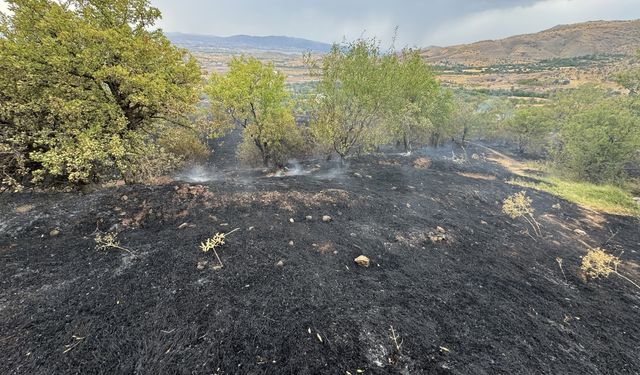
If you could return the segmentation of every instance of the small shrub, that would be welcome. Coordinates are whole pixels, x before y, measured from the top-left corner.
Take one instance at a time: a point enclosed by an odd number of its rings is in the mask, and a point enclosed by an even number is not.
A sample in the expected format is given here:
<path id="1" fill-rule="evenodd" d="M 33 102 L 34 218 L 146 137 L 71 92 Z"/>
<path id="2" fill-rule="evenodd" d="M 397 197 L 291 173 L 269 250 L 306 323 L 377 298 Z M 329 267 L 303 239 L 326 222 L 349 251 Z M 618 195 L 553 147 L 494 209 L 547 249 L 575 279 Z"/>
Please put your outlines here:
<path id="1" fill-rule="evenodd" d="M 200 163 L 205 161 L 209 155 L 209 151 L 207 147 L 193 130 L 181 128 L 172 128 L 165 131 L 161 136 L 159 140 L 159 145 L 163 147 L 166 151 L 181 158 L 184 162 L 193 163 Z"/>
<path id="2" fill-rule="evenodd" d="M 617 269 L 617 267 L 621 262 L 619 258 L 613 255 L 606 253 L 603 249 L 597 248 L 589 251 L 586 256 L 583 257 L 582 262 L 581 269 L 586 276 L 593 279 L 602 278 L 606 278 Z"/>
<path id="3" fill-rule="evenodd" d="M 213 251 L 217 259 L 219 266 L 213 267 L 217 269 L 224 267 L 224 266 L 218 254 L 217 249 L 224 245 L 226 237 L 239 229 L 234 229 L 233 231 L 226 233 L 217 233 L 212 237 L 205 240 L 207 241 L 200 243 L 200 249 L 206 253 L 210 251 Z"/>
<path id="4" fill-rule="evenodd" d="M 98 232 L 94 238 L 96 245 L 96 249 L 99 250 L 118 249 L 129 253 L 133 253 L 129 249 L 122 247 L 117 239 L 117 232 L 104 233 Z"/>
<path id="5" fill-rule="evenodd" d="M 154 180 L 173 171 L 181 165 L 181 158 L 167 151 L 162 147 L 152 143 L 148 143 L 140 146 L 142 151 L 135 153 L 130 153 L 124 157 L 122 161 L 118 163 L 123 179 L 128 183 L 145 183 L 149 181 Z"/>
<path id="6" fill-rule="evenodd" d="M 535 211 L 531 205 L 532 199 L 526 196 L 526 192 L 522 191 L 506 198 L 503 203 L 502 210 L 503 212 L 513 219 L 521 217 L 525 219 L 531 227 L 537 236 L 541 236 L 540 226 L 533 215 Z"/>
<path id="7" fill-rule="evenodd" d="M 581 270 L 586 277 L 591 279 L 606 278 L 613 274 L 614 274 L 629 282 L 640 289 L 640 286 L 630 279 L 619 273 L 618 266 L 622 263 L 619 257 L 606 253 L 602 248 L 596 248 L 588 251 L 587 255 L 582 258 Z"/>

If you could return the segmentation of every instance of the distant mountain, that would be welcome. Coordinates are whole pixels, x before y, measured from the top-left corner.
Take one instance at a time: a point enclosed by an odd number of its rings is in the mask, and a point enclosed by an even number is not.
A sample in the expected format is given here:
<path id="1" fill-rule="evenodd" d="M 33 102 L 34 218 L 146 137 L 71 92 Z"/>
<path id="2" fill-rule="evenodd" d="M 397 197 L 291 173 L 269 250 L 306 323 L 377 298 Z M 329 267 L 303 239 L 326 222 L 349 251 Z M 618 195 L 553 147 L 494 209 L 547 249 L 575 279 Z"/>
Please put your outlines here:
<path id="1" fill-rule="evenodd" d="M 544 60 L 559 58 L 570 58 L 591 55 L 633 55 L 640 47 L 640 19 L 631 21 L 598 21 L 558 26 L 538 33 L 515 36 L 499 40 L 492 40 L 448 47 L 433 47 L 424 49 L 422 55 L 428 61 L 434 64 L 488 65 L 506 63 L 529 63 Z"/>
<path id="2" fill-rule="evenodd" d="M 194 51 L 268 51 L 290 53 L 313 52 L 320 53 L 329 51 L 332 46 L 329 44 L 298 38 L 282 36 L 258 36 L 238 35 L 227 37 L 222 37 L 205 35 L 174 33 L 165 33 L 171 42 L 181 47 Z"/>

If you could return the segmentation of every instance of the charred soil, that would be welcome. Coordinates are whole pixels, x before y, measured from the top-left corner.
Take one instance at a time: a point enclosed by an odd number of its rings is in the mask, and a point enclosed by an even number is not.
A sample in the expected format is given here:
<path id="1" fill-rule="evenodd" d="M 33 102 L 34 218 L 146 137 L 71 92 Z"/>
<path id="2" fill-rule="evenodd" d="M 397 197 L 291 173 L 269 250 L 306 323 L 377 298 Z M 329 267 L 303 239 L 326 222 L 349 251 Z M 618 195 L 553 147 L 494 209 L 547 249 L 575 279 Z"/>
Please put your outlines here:
<path id="1" fill-rule="evenodd" d="M 416 167 L 416 156 L 384 155 L 355 158 L 345 170 L 334 171 L 325 166 L 304 165 L 309 174 L 269 178 L 258 172 L 236 172 L 217 182 L 198 184 L 179 182 L 154 186 L 129 186 L 107 189 L 84 195 L 73 193 L 25 193 L 0 196 L 0 322 L 1 374 L 358 374 L 636 374 L 640 372 L 640 291 L 618 278 L 586 282 L 580 276 L 580 258 L 591 247 L 600 246 L 617 255 L 624 249 L 622 272 L 637 280 L 640 275 L 640 229 L 637 219 L 589 212 L 548 194 L 529 190 L 544 236 L 528 236 L 526 222 L 511 219 L 501 212 L 502 199 L 522 189 L 504 183 L 512 176 L 496 164 L 480 160 L 459 163 L 436 156 L 424 169 Z M 199 243 L 216 234 L 237 229 L 218 250 L 225 267 L 214 270 L 215 256 L 199 251 Z M 95 231 L 118 233 L 121 249 L 96 250 Z M 368 268 L 357 266 L 353 260 L 363 254 L 371 260 Z M 564 277 L 556 258 L 562 258 Z"/>

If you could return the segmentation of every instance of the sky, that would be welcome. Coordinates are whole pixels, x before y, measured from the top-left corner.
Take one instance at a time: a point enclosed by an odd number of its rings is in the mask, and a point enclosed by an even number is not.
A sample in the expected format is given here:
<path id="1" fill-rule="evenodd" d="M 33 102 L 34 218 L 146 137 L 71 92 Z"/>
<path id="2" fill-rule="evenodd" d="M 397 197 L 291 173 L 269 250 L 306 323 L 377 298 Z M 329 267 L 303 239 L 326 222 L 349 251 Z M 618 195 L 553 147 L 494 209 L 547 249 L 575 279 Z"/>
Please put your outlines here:
<path id="1" fill-rule="evenodd" d="M 208 34 L 222 36 L 241 34 L 258 35 L 284 35 L 305 38 L 329 43 L 355 39 L 361 36 L 376 37 L 386 43 L 392 40 L 396 26 L 398 27 L 397 46 L 423 47 L 435 45 L 443 46 L 505 37 L 513 35 L 540 31 L 557 25 L 594 20 L 640 19 L 640 0 L 268 0 L 151 0 L 163 13 L 164 18 L 160 26 L 166 31 Z"/>
<path id="2" fill-rule="evenodd" d="M 158 25 L 166 31 L 225 36 L 241 34 L 256 35 L 282 35 L 304 38 L 329 43 L 355 39 L 359 37 L 376 37 L 384 43 L 390 43 L 398 26 L 396 47 L 408 47 L 446 46 L 539 31 L 558 25 L 594 20 L 640 19 L 640 0 L 267 0 L 149 0 L 163 12 L 163 19 Z M 0 0 L 0 11 L 7 6 Z"/>

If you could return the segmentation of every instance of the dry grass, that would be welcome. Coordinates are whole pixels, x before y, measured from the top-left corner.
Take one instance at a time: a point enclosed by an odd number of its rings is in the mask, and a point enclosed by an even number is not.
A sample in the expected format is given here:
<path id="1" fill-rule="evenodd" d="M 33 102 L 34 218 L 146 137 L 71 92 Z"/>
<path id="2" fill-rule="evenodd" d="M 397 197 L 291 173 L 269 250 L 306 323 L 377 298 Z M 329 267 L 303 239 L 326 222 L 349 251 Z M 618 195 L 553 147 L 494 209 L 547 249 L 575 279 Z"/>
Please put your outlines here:
<path id="1" fill-rule="evenodd" d="M 222 247 L 225 243 L 226 237 L 239 229 L 235 229 L 227 233 L 217 233 L 212 237 L 207 239 L 200 244 L 200 249 L 205 252 L 213 251 L 216 258 L 219 264 L 219 265 L 214 267 L 214 269 L 219 269 L 224 267 L 222 262 L 217 251 L 218 248 Z"/>
<path id="2" fill-rule="evenodd" d="M 126 248 L 121 246 L 119 241 L 117 239 L 117 232 L 105 233 L 97 232 L 94 239 L 96 244 L 96 250 L 102 250 L 115 249 L 124 251 L 132 254 L 132 251 Z"/>
<path id="3" fill-rule="evenodd" d="M 618 272 L 618 266 L 622 264 L 620 258 L 607 253 L 602 248 L 596 248 L 588 251 L 587 255 L 582 258 L 582 263 L 580 268 L 585 276 L 585 277 L 593 279 L 606 278 L 612 274 L 616 275 L 630 283 L 640 290 L 640 286 L 632 280 Z"/>
<path id="4" fill-rule="evenodd" d="M 521 217 L 524 218 L 531 227 L 536 235 L 540 237 L 541 233 L 540 226 L 533 215 L 535 211 L 531 205 L 532 199 L 526 196 L 526 192 L 522 191 L 506 198 L 503 203 L 502 210 L 503 212 L 513 219 Z"/>
<path id="5" fill-rule="evenodd" d="M 458 175 L 465 177 L 489 181 L 494 181 L 498 178 L 495 177 L 497 176 L 474 173 L 458 172 Z"/>
<path id="6" fill-rule="evenodd" d="M 430 168 L 432 164 L 431 160 L 427 158 L 422 157 L 414 160 L 413 163 L 414 168 L 423 170 L 426 169 Z"/>

